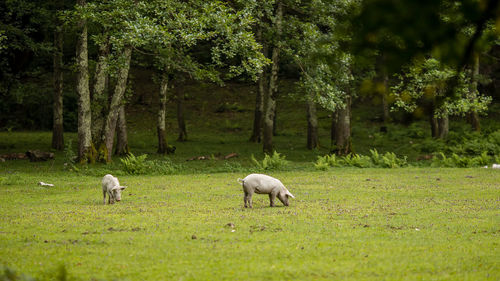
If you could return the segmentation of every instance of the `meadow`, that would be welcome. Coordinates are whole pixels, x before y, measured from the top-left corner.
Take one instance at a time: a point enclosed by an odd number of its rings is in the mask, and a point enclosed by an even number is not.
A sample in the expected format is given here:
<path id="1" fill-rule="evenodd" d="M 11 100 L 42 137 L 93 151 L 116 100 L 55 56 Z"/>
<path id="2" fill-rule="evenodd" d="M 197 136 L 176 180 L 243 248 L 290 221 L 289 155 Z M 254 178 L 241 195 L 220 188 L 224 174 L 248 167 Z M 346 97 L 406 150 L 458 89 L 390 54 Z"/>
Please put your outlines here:
<path id="1" fill-rule="evenodd" d="M 58 171 L 49 172 L 50 163 L 26 163 L 16 172 L 2 169 L 3 175 L 7 175 L 0 189 L 0 264 L 38 280 L 186 280 L 499 280 L 500 241 L 499 192 L 500 172 L 490 169 L 442 169 L 434 168 L 368 169 L 340 168 L 327 171 L 285 171 L 268 173 L 280 179 L 296 197 L 288 207 L 269 208 L 268 196 L 254 196 L 254 209 L 243 209 L 242 190 L 236 179 L 245 173 L 201 173 L 155 176 L 120 176 L 121 183 L 128 186 L 123 195 L 122 201 L 113 205 L 102 205 L 101 177 Z M 38 181 L 53 183 L 54 187 L 37 186 Z"/>
<path id="2" fill-rule="evenodd" d="M 0 163 L 0 280 L 109 280 L 500 280 L 500 170 L 479 168 L 447 168 L 431 167 L 431 161 L 417 161 L 417 156 L 452 146 L 429 138 L 428 122 L 420 121 L 409 125 L 390 123 L 386 134 L 379 131 L 381 124 L 371 120 L 370 108 L 360 104 L 353 114 L 353 145 L 355 152 L 367 155 L 371 149 L 408 157 L 408 166 L 392 169 L 339 167 L 317 170 L 314 164 L 318 157 L 329 153 L 330 112 L 318 110 L 321 148 L 310 151 L 305 148 L 305 113 L 300 101 L 283 96 L 278 105 L 278 133 L 274 138 L 276 148 L 289 162 L 282 170 L 261 170 L 250 158 L 262 161 L 262 144 L 247 142 L 251 131 L 253 96 L 250 88 L 196 86 L 185 88 L 190 95 L 187 103 L 188 142 L 176 142 L 175 106 L 171 100 L 167 117 L 168 142 L 176 147 L 175 155 L 156 155 L 155 103 L 131 106 L 128 121 L 130 148 L 136 156 L 147 155 L 148 163 L 161 170 L 146 169 L 141 175 L 129 175 L 118 156 L 111 164 L 71 165 L 76 149 L 76 132 L 65 132 L 66 150 L 55 152 L 55 160 L 33 163 L 26 160 L 8 160 Z M 254 209 L 243 208 L 243 191 L 237 179 L 254 172 L 265 173 L 280 179 L 297 198 L 290 201 L 290 206 L 270 208 L 268 195 L 254 195 Z M 25 151 L 29 149 L 50 150 L 51 132 L 7 131 L 0 132 L 0 154 Z M 128 186 L 120 203 L 103 206 L 100 180 L 107 172 L 119 177 L 121 184 Z M 463 138 L 463 143 L 474 144 L 478 156 L 490 139 L 472 135 L 476 138 Z M 451 129 L 457 139 L 467 135 L 468 126 L 454 120 Z M 499 130 L 499 123 L 491 118 L 483 121 L 483 132 L 490 133 Z M 238 156 L 224 160 L 222 156 L 237 152 Z M 206 160 L 185 161 L 198 156 L 206 156 Z M 53 187 L 36 185 L 40 181 L 51 183 Z M 206 99 L 205 92 L 210 92 L 212 99 Z M 220 112 L 220 107 L 233 109 Z"/>

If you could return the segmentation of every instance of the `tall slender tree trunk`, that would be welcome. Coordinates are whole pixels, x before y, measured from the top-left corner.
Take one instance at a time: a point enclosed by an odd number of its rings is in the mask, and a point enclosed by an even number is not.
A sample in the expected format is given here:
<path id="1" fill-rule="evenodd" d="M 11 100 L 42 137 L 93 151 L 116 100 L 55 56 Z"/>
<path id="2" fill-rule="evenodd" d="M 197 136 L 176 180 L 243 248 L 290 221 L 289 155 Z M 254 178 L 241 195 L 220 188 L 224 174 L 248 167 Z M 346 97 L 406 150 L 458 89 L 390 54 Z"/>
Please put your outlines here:
<path id="1" fill-rule="evenodd" d="M 263 117 L 264 105 L 263 101 L 264 96 L 265 88 L 264 74 L 260 74 L 259 76 L 258 86 L 258 90 L 256 94 L 256 98 L 254 115 L 253 130 L 250 139 L 251 142 L 259 142 L 261 141 Z"/>
<path id="2" fill-rule="evenodd" d="M 54 48 L 53 65 L 54 69 L 53 73 L 54 77 L 54 89 L 53 112 L 53 125 L 52 144 L 52 148 L 58 150 L 62 150 L 64 146 L 63 129 L 63 74 L 62 69 L 63 63 L 62 59 L 63 55 L 63 34 L 61 26 L 56 26 L 54 33 Z"/>
<path id="3" fill-rule="evenodd" d="M 429 121 L 430 121 L 431 132 L 431 136 L 434 138 L 437 138 L 439 134 L 439 125 L 438 120 L 434 115 L 434 111 L 431 116 Z"/>
<path id="4" fill-rule="evenodd" d="M 446 114 L 442 116 L 438 118 L 437 117 L 438 127 L 438 133 L 437 137 L 440 139 L 446 139 L 448 135 L 449 131 L 449 116 Z"/>
<path id="5" fill-rule="evenodd" d="M 178 91 L 177 96 L 177 117 L 179 134 L 177 140 L 178 141 L 182 142 L 187 141 L 187 132 L 185 123 L 184 112 L 183 104 L 184 96 L 184 92 L 182 91 Z"/>
<path id="6" fill-rule="evenodd" d="M 387 124 L 390 120 L 389 110 L 388 95 L 389 89 L 388 80 L 389 80 L 388 76 L 387 71 L 384 70 L 383 75 L 383 79 L 384 91 L 382 94 L 383 119 L 384 125 L 388 125 Z"/>
<path id="7" fill-rule="evenodd" d="M 479 72 L 480 60 L 478 52 L 474 53 L 474 61 L 472 69 L 472 80 L 470 92 L 471 91 L 478 93 L 478 82 Z M 480 132 L 481 129 L 479 115 L 476 110 L 472 109 L 468 114 L 468 119 L 470 124 L 471 124 L 473 131 Z"/>
<path id="8" fill-rule="evenodd" d="M 253 129 L 250 139 L 251 142 L 260 142 L 262 135 L 263 118 L 264 108 L 264 96 L 266 91 L 267 81 L 266 76 L 267 78 L 267 73 L 266 68 L 259 74 L 255 106 L 254 116 Z M 257 40 L 263 45 L 262 52 L 267 58 L 267 45 L 263 43 L 262 36 L 262 30 L 259 26 L 256 33 Z"/>
<path id="9" fill-rule="evenodd" d="M 104 126 L 104 122 L 106 115 L 107 106 L 108 102 L 107 92 L 106 90 L 108 86 L 108 67 L 107 60 L 109 55 L 109 51 L 110 45 L 108 40 L 99 47 L 98 60 L 96 67 L 95 75 L 95 79 L 93 91 L 91 104 L 92 108 L 92 133 L 93 143 L 97 146 L 100 144 L 102 133 Z"/>
<path id="10" fill-rule="evenodd" d="M 274 98 L 275 104 L 273 118 L 273 136 L 277 136 L 277 107 L 276 103 L 277 99 L 277 88 L 278 86 L 276 84 L 276 91 L 273 98 Z"/>
<path id="11" fill-rule="evenodd" d="M 383 91 L 380 92 L 382 104 L 383 118 L 384 125 L 386 125 L 386 123 L 390 121 L 389 109 L 388 100 L 389 87 L 388 82 L 389 79 L 388 74 L 386 62 L 386 54 L 382 52 L 382 54 L 378 57 L 377 62 L 377 71 L 379 74 L 380 80 L 382 81 L 383 85 Z"/>
<path id="12" fill-rule="evenodd" d="M 311 150 L 319 147 L 318 128 L 318 124 L 316 110 L 316 106 L 315 102 L 311 99 L 307 99 L 307 119 L 308 123 L 307 136 L 307 148 Z"/>
<path id="13" fill-rule="evenodd" d="M 78 20 L 77 26 L 78 28 L 78 36 L 76 50 L 77 74 L 78 113 L 78 158 L 80 163 L 93 162 L 91 140 L 91 120 L 90 97 L 89 83 L 88 62 L 87 35 L 87 27 L 86 20 Z M 81 6 L 86 6 L 86 0 L 78 0 L 77 4 Z"/>
<path id="14" fill-rule="evenodd" d="M 269 154 L 273 152 L 273 143 L 274 121 L 276 105 L 276 96 L 278 88 L 278 84 L 279 56 L 280 50 L 278 44 L 275 43 L 273 47 L 271 60 L 272 60 L 271 73 L 269 81 L 269 87 L 264 98 L 265 105 L 264 106 L 264 117 L 263 140 L 263 152 Z M 281 35 L 282 21 L 283 11 L 282 4 L 283 3 L 279 0 L 277 2 L 275 28 L 276 26 L 277 34 L 279 36 Z"/>
<path id="15" fill-rule="evenodd" d="M 334 125 L 333 134 L 334 140 L 334 144 L 331 149 L 334 154 L 341 155 L 346 155 L 352 152 L 351 133 L 351 96 L 347 96 L 345 102 L 345 107 L 337 110 L 335 115 L 336 119 L 331 123 Z"/>
<path id="16" fill-rule="evenodd" d="M 166 105 L 167 101 L 168 83 L 169 81 L 168 74 L 164 72 L 162 76 L 160 87 L 159 98 L 159 106 L 157 120 L 158 147 L 157 152 L 161 154 L 168 153 L 168 145 L 166 135 Z"/>
<path id="17" fill-rule="evenodd" d="M 117 122 L 117 140 L 116 144 L 115 155 L 127 155 L 131 152 L 130 151 L 128 144 L 128 139 L 127 130 L 126 119 L 125 106 L 124 102 L 120 107 Z"/>
<path id="18" fill-rule="evenodd" d="M 125 48 L 122 54 L 125 60 L 125 65 L 119 69 L 115 89 L 111 101 L 108 114 L 105 122 L 103 134 L 103 142 L 105 151 L 104 154 L 106 157 L 106 162 L 111 162 L 115 132 L 118 117 L 120 109 L 124 95 L 126 89 L 132 51 L 131 47 L 125 47 Z"/>

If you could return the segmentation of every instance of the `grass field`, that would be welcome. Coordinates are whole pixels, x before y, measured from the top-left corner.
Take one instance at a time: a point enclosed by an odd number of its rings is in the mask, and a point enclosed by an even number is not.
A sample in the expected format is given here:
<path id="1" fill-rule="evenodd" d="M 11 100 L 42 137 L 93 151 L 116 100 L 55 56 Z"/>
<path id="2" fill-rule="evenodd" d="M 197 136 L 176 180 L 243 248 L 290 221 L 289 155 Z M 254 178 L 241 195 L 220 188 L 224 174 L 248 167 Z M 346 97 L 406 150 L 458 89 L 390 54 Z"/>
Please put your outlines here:
<path id="1" fill-rule="evenodd" d="M 242 173 L 191 174 L 164 176 L 120 176 L 121 183 L 128 186 L 120 203 L 113 205 L 102 205 L 100 178 L 61 171 L 48 172 L 49 164 L 31 164 L 30 173 L 20 169 L 6 178 L 0 189 L 0 264 L 41 280 L 55 280 L 64 266 L 67 280 L 500 280 L 500 174 L 498 170 L 484 169 L 441 169 L 433 168 L 379 169 L 334 169 L 327 172 L 276 172 L 270 174 L 280 179 L 296 197 L 288 207 L 269 208 L 267 196 L 254 196 L 254 209 L 243 209 L 242 191 L 236 179 L 246 175 Z M 36 186 L 37 181 L 53 183 L 54 187 Z M 5 175 L 11 173 L 4 166 L 1 172 Z"/>
<path id="2" fill-rule="evenodd" d="M 168 141 L 177 147 L 175 155 L 156 155 L 155 89 L 136 89 L 152 102 L 130 104 L 128 111 L 129 146 L 136 156 L 147 154 L 148 159 L 173 164 L 177 169 L 170 175 L 146 171 L 146 175 L 128 176 L 117 156 L 111 164 L 77 165 L 76 169 L 64 165 L 76 150 L 76 132 L 65 132 L 65 142 L 73 141 L 71 150 L 55 152 L 55 160 L 32 163 L 27 160 L 8 160 L 0 163 L 0 280 L 32 280 L 28 278 L 14 279 L 1 266 L 40 280 L 394 280 L 500 280 L 500 170 L 476 168 L 472 169 L 430 168 L 430 161 L 417 161 L 417 156 L 433 152 L 421 150 L 422 144 L 433 144 L 426 121 L 406 125 L 399 123 L 390 124 L 388 133 L 381 133 L 375 107 L 358 103 L 353 114 L 353 146 L 356 153 L 369 154 L 371 149 L 407 157 L 411 168 L 385 169 L 332 168 L 327 171 L 317 171 L 313 164 L 317 157 L 329 153 L 331 113 L 318 109 L 320 148 L 312 151 L 305 148 L 306 121 L 304 104 L 287 96 L 294 91 L 290 83 L 283 85 L 278 106 L 278 135 L 274 137 L 275 148 L 291 162 L 284 170 L 264 172 L 280 179 L 296 197 L 288 207 L 269 208 L 268 196 L 254 195 L 254 209 L 243 209 L 243 191 L 236 179 L 258 170 L 250 158 L 263 159 L 262 144 L 248 142 L 253 117 L 254 85 L 239 85 L 223 88 L 203 84 L 184 87 L 186 95 L 186 118 L 189 138 L 187 142 L 176 142 L 175 102 L 169 101 L 167 116 Z M 23 153 L 29 149 L 50 150 L 51 132 L 1 131 L 0 136 L 0 153 Z M 121 203 L 103 206 L 100 182 L 106 172 L 118 176 L 122 185 L 127 185 Z M 482 121 L 483 131 L 490 132 L 500 129 L 497 117 Z M 451 123 L 451 131 L 459 135 L 470 128 L 463 121 Z M 237 152 L 239 157 L 223 160 L 218 157 Z M 206 156 L 209 160 L 185 161 L 195 156 Z M 40 181 L 52 183 L 54 187 L 37 186 Z M 217 111 L 227 105 L 238 110 Z"/>

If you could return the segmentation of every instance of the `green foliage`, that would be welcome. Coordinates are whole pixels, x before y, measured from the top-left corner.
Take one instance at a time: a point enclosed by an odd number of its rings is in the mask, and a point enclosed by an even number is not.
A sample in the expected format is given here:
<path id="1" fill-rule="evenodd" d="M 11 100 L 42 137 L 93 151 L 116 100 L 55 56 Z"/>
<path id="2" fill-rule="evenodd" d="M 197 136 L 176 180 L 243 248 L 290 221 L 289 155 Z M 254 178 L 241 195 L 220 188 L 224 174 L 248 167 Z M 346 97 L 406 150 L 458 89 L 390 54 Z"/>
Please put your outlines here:
<path id="1" fill-rule="evenodd" d="M 391 152 L 387 152 L 383 155 L 379 154 L 377 150 L 376 149 L 372 149 L 371 151 L 370 149 L 372 163 L 377 167 L 388 168 L 398 168 L 403 167 L 407 165 L 407 157 L 405 156 L 402 158 L 398 158 L 395 153 Z"/>
<path id="2" fill-rule="evenodd" d="M 372 166 L 371 158 L 368 156 L 360 155 L 358 154 L 352 153 L 341 158 L 345 166 L 348 166 L 362 168 L 367 168 Z"/>
<path id="3" fill-rule="evenodd" d="M 173 164 L 170 160 L 146 160 L 147 154 L 142 155 L 137 157 L 131 153 L 124 158 L 120 159 L 123 167 L 123 171 L 128 174 L 136 175 L 153 174 L 159 174 L 164 175 L 169 174 L 173 174 L 179 171 L 182 167 L 178 165 Z"/>
<path id="4" fill-rule="evenodd" d="M 147 169 L 148 166 L 146 162 L 147 154 L 143 154 L 143 155 L 137 157 L 132 153 L 129 154 L 129 155 L 124 158 L 120 159 L 120 160 L 123 165 L 123 169 L 126 173 L 138 175 L 139 174 L 146 174 L 148 170 Z"/>
<path id="5" fill-rule="evenodd" d="M 449 157 L 446 157 L 444 153 L 440 152 L 441 153 L 436 153 L 431 165 L 434 167 L 457 167 L 461 168 L 478 167 L 486 166 L 492 163 L 493 157 L 489 156 L 486 151 L 482 153 L 478 156 L 473 157 L 465 156 L 461 156 L 454 153 Z"/>
<path id="6" fill-rule="evenodd" d="M 275 151 L 274 151 L 272 155 L 267 154 L 266 153 L 264 158 L 261 163 L 255 158 L 253 154 L 251 155 L 251 159 L 253 163 L 254 163 L 256 167 L 262 170 L 281 170 L 285 169 L 288 165 L 289 161 L 285 160 L 286 156 L 281 156 L 281 154 Z"/>
<path id="7" fill-rule="evenodd" d="M 70 171 L 79 171 L 78 167 L 76 167 L 76 163 L 77 157 L 76 153 L 73 150 L 73 139 L 69 139 L 65 142 L 64 151 L 64 158 L 65 160 L 64 167 Z"/>
<path id="8" fill-rule="evenodd" d="M 330 154 L 332 155 L 318 156 L 316 163 L 314 165 L 316 169 L 321 170 L 328 170 L 329 167 L 338 167 L 342 166 L 342 162 L 338 160 L 335 154 Z"/>
<path id="9" fill-rule="evenodd" d="M 413 63 L 405 68 L 403 74 L 396 75 L 398 83 L 391 88 L 392 94 L 395 98 L 395 106 L 403 109 L 409 112 L 415 112 L 419 115 L 422 115 L 424 110 L 422 107 L 427 107 L 431 104 L 435 104 L 437 99 L 442 99 L 443 103 L 437 108 L 433 109 L 434 116 L 449 115 L 463 115 L 473 110 L 477 112 L 485 112 L 489 103 L 491 103 L 491 97 L 482 95 L 478 92 L 470 89 L 471 75 L 469 72 L 462 72 L 458 73 L 451 68 L 441 64 L 437 59 L 431 58 L 423 60 L 415 59 Z M 451 88 L 453 91 L 453 95 L 457 98 L 444 98 Z M 453 87 L 449 82 L 452 79 L 456 79 L 459 84 Z"/>
<path id="10" fill-rule="evenodd" d="M 321 170 L 328 170 L 329 167 L 343 167 L 341 166 L 350 167 L 366 168 L 370 167 L 391 168 L 398 168 L 407 166 L 407 160 L 406 156 L 402 158 L 398 158 L 395 153 L 391 152 L 387 152 L 383 155 L 379 154 L 375 148 L 370 150 L 371 155 L 367 156 L 356 154 L 351 154 L 338 158 L 334 155 L 327 155 L 318 157 L 317 161 L 314 165 L 316 169 Z"/>

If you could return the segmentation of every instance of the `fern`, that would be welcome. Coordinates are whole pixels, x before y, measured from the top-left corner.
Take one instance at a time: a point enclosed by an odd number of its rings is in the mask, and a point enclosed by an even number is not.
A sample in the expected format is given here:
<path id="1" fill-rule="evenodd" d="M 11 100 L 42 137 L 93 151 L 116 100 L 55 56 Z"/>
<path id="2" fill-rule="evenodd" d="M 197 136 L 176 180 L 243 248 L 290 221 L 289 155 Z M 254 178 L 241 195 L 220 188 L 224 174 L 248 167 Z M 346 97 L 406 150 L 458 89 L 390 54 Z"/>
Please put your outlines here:
<path id="1" fill-rule="evenodd" d="M 129 174 L 145 174 L 147 171 L 148 166 L 147 165 L 146 160 L 147 156 L 146 154 L 136 157 L 134 154 L 130 153 L 127 157 L 120 159 L 124 167 L 124 171 Z"/>
<path id="2" fill-rule="evenodd" d="M 251 159 L 254 164 L 260 169 L 265 170 L 277 170 L 285 168 L 289 163 L 289 161 L 285 160 L 285 156 L 281 156 L 281 154 L 275 151 L 274 151 L 271 157 L 269 154 L 265 154 L 264 158 L 261 163 L 255 158 L 253 154 L 251 155 Z"/>
<path id="3" fill-rule="evenodd" d="M 342 158 L 343 162 L 348 166 L 358 167 L 361 168 L 366 168 L 371 166 L 372 165 L 371 158 L 368 156 L 359 155 L 354 153 L 352 153 Z"/>

